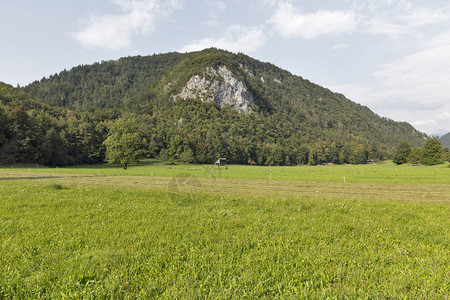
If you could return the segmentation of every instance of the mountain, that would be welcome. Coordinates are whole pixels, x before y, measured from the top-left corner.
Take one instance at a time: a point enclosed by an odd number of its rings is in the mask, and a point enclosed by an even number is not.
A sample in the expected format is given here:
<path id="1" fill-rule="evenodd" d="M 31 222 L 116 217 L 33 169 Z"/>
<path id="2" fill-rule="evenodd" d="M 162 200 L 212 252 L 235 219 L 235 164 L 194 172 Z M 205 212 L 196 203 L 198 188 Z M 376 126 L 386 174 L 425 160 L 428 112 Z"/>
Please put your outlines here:
<path id="1" fill-rule="evenodd" d="M 398 122 L 378 116 L 368 108 L 351 101 L 342 94 L 338 94 L 268 63 L 261 62 L 241 53 L 237 54 L 212 48 L 190 53 L 170 53 L 148 56 L 125 57 L 118 60 L 79 66 L 34 82 L 22 90 L 52 107 L 62 109 L 84 124 L 90 121 L 105 124 L 119 118 L 132 120 L 145 141 L 145 152 L 148 157 L 178 158 L 205 163 L 210 163 L 218 157 L 226 157 L 231 163 L 253 163 L 273 165 L 287 164 L 363 162 L 367 159 L 381 159 L 389 157 L 400 142 L 406 140 L 413 146 L 421 146 L 426 136 L 405 122 Z M 71 126 L 64 123 L 65 117 L 61 117 L 56 131 L 65 139 Z"/>
<path id="2" fill-rule="evenodd" d="M 440 137 L 439 140 L 442 142 L 445 147 L 450 147 L 450 132 L 449 132 L 445 134 Z"/>
<path id="3" fill-rule="evenodd" d="M 437 129 L 439 130 L 435 130 L 432 134 L 431 132 L 430 136 L 435 137 L 433 136 L 440 137 L 448 133 L 448 131 L 443 129 Z"/>

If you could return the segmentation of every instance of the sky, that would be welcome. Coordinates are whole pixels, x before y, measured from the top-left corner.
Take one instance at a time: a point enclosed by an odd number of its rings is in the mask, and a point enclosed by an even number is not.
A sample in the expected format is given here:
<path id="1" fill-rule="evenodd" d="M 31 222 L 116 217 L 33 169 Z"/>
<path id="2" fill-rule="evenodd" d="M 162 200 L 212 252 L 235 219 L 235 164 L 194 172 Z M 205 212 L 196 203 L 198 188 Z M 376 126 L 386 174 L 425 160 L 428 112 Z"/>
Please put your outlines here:
<path id="1" fill-rule="evenodd" d="M 213 47 L 246 54 L 259 60 L 272 63 L 292 73 L 344 95 L 351 100 L 366 106 L 381 116 L 410 123 L 417 129 L 428 134 L 443 134 L 450 131 L 450 2 L 446 0 L 261 0 L 87 0 L 0 0 L 0 81 L 21 86 L 81 64 L 87 64 L 129 56 L 171 52 L 188 52 Z"/>

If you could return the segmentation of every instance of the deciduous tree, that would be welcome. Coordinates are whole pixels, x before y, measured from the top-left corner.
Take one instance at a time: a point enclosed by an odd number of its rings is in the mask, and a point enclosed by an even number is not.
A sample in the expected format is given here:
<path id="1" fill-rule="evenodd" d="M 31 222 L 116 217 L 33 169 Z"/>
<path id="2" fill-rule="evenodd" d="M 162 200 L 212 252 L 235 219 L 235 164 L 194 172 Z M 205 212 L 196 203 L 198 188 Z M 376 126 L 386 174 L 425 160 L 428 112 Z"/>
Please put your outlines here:
<path id="1" fill-rule="evenodd" d="M 135 120 L 131 119 L 125 120 L 127 119 L 120 118 L 115 121 L 111 128 L 108 136 L 104 143 L 106 147 L 106 160 L 112 164 L 123 164 L 126 170 L 129 163 L 137 163 L 144 154 L 144 142 L 142 137 L 138 131 L 135 124 Z"/>
<path id="2" fill-rule="evenodd" d="M 406 141 L 402 141 L 397 147 L 394 157 L 393 162 L 398 165 L 406 163 L 411 152 L 411 148 L 408 142 Z"/>
<path id="3" fill-rule="evenodd" d="M 425 141 L 425 143 L 422 158 L 422 163 L 428 165 L 435 165 L 441 163 L 442 163 L 442 157 L 443 149 L 441 141 L 437 138 L 435 136 L 434 138 L 430 138 Z"/>
<path id="4" fill-rule="evenodd" d="M 421 163 L 422 159 L 423 152 L 423 148 L 419 147 L 415 147 L 411 149 L 411 152 L 408 157 L 408 162 L 412 164 L 416 164 Z"/>

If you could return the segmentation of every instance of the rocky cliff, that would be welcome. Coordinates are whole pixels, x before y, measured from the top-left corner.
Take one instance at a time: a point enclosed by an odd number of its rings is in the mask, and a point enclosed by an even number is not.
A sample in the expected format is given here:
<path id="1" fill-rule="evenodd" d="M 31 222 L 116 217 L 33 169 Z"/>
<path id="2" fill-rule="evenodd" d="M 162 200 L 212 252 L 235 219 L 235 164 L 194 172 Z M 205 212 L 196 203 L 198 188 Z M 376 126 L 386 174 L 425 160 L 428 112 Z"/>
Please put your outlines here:
<path id="1" fill-rule="evenodd" d="M 222 66 L 217 69 L 215 69 L 208 67 L 202 76 L 198 75 L 192 76 L 180 93 L 177 95 L 183 99 L 193 98 L 197 98 L 205 102 L 213 101 L 219 105 L 220 107 L 229 106 L 239 112 L 244 114 L 251 112 L 251 105 L 255 103 L 252 95 L 248 90 L 246 85 L 242 81 L 235 77 L 231 71 L 225 66 Z"/>

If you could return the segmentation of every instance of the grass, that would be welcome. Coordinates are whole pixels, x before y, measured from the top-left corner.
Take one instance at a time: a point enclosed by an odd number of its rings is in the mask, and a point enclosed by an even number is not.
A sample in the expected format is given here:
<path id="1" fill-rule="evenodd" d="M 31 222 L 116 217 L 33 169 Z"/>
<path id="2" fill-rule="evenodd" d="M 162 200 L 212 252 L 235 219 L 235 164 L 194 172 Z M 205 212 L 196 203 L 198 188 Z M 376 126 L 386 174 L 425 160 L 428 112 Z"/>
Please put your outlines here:
<path id="1" fill-rule="evenodd" d="M 94 169 L 71 168 L 30 170 L 5 168 L 0 173 L 0 298 L 10 299 L 37 298 L 167 298 L 283 298 L 416 298 L 447 299 L 450 291 L 450 186 L 447 179 L 439 177 L 447 171 L 446 166 L 413 168 L 401 165 L 398 170 L 405 173 L 406 178 L 371 182 L 376 177 L 362 176 L 367 171 L 388 174 L 398 167 L 391 165 L 367 166 L 270 168 L 235 166 L 228 167 L 230 177 L 218 176 L 218 170 L 186 173 L 186 169 L 203 167 L 182 165 L 168 166 L 156 163 L 135 166 L 126 171 L 110 167 L 99 168 L 101 175 Z M 340 182 L 331 179 L 344 169 L 355 175 L 361 169 L 361 182 Z M 295 179 L 279 180 L 283 174 L 294 176 L 295 170 L 301 170 Z M 274 169 L 272 180 L 256 178 Z M 311 181 L 298 181 L 306 172 Z M 421 179 L 416 170 L 423 170 L 425 179 Z M 257 179 L 239 179 L 248 175 Z M 156 171 L 167 172 L 156 177 Z M 153 176 L 143 175 L 152 170 Z M 247 170 L 239 176 L 238 170 Z M 327 168 L 332 175 L 326 177 Z"/>
<path id="2" fill-rule="evenodd" d="M 74 174 L 101 175 L 142 176 L 171 177 L 178 176 L 202 178 L 256 179 L 267 180 L 311 181 L 330 182 L 367 183 L 417 184 L 450 184 L 450 164 L 444 164 L 433 166 L 418 166 L 412 167 L 406 164 L 398 166 L 391 163 L 382 164 L 354 165 L 312 166 L 279 167 L 257 166 L 231 165 L 225 167 L 217 167 L 210 165 L 182 164 L 168 164 L 154 160 L 147 160 L 138 165 L 130 165 L 126 171 L 120 166 L 114 166 L 102 164 L 57 168 L 48 168 L 35 165 L 21 166 L 3 166 L 0 171 L 9 171 Z"/>

